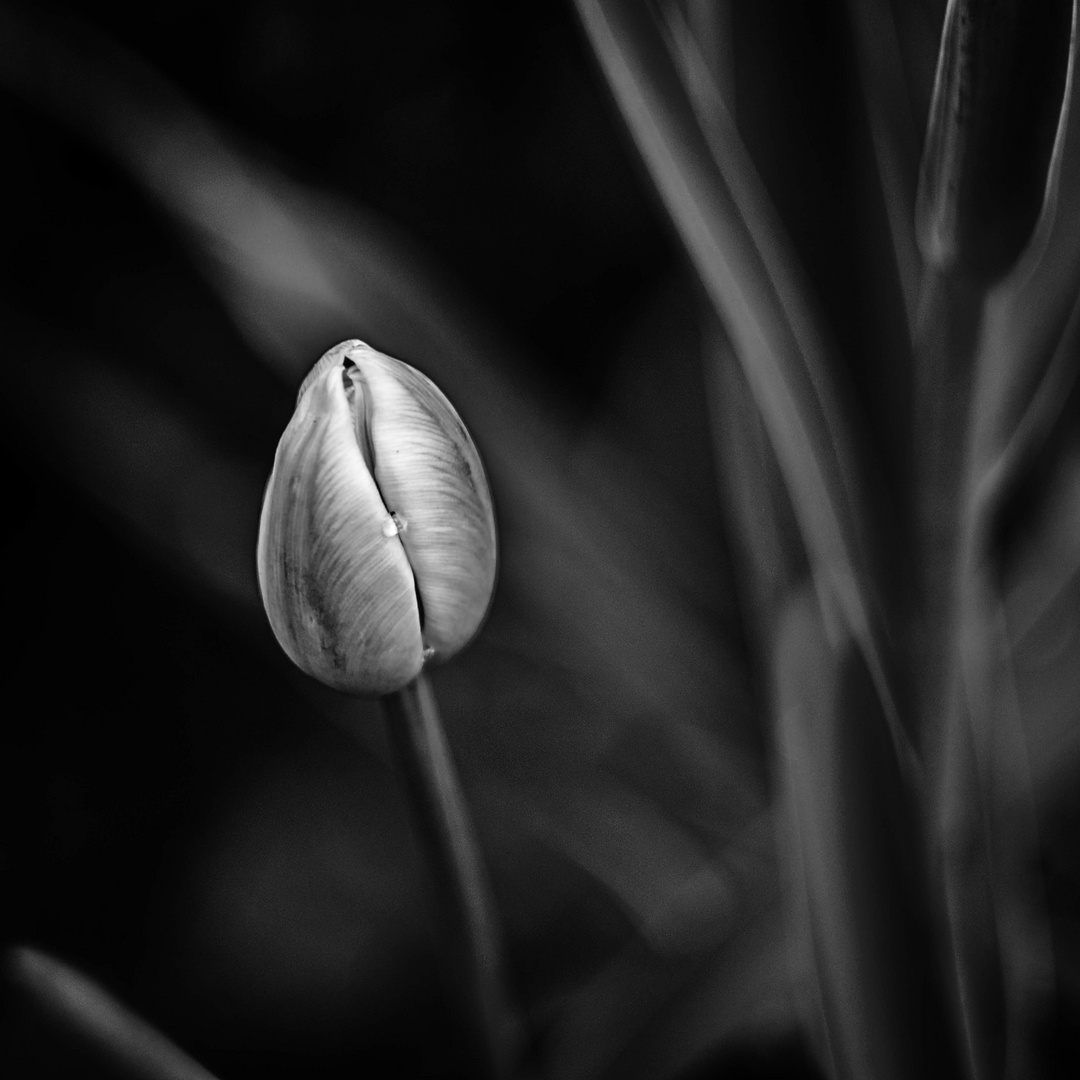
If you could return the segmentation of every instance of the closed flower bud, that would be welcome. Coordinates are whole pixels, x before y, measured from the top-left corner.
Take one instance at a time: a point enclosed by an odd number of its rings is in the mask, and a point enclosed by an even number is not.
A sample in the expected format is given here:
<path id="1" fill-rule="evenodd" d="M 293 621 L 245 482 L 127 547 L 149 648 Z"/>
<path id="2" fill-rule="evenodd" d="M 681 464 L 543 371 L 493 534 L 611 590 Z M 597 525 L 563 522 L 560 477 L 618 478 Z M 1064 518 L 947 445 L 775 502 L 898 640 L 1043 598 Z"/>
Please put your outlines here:
<path id="1" fill-rule="evenodd" d="M 918 242 L 929 266 L 991 284 L 1013 266 L 1031 239 L 1052 183 L 1051 166 L 1065 106 L 1069 74 L 1074 0 L 949 0 L 919 182 L 917 217 Z"/>
<path id="2" fill-rule="evenodd" d="M 399 689 L 416 677 L 426 662 L 446 659 L 462 648 L 479 628 L 493 591 L 497 541 L 491 499 L 478 451 L 453 407 L 433 383 L 417 370 L 354 340 L 337 345 L 320 359 L 301 386 L 296 411 L 280 442 L 264 500 L 258 543 L 258 572 L 262 598 L 278 642 L 301 669 L 336 689 L 359 694 L 383 694 Z"/>

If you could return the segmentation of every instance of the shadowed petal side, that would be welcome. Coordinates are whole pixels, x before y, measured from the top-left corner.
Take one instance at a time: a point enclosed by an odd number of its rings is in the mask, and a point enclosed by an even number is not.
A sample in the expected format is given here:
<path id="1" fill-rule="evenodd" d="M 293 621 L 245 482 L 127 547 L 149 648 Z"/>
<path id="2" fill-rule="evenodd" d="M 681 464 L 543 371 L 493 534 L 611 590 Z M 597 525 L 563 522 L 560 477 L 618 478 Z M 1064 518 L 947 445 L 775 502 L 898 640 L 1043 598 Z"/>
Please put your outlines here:
<path id="1" fill-rule="evenodd" d="M 286 652 L 303 670 L 338 689 L 354 693 L 386 693 L 413 679 L 422 666 L 419 614 L 409 563 L 356 441 L 348 401 L 339 370 L 329 367 L 315 383 L 309 383 L 279 446 L 262 513 L 258 561 L 261 592 L 275 633 Z"/>

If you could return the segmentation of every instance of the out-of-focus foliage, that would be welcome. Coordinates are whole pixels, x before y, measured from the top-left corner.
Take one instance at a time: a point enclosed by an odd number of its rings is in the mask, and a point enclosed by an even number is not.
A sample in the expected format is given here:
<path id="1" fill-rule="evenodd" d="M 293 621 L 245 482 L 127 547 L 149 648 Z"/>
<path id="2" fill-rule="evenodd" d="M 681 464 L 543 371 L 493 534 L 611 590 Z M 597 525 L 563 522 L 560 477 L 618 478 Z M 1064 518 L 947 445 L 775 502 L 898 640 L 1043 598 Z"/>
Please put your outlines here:
<path id="1" fill-rule="evenodd" d="M 1056 972 L 1071 961 L 1055 942 L 1055 910 L 1040 863 L 1050 810 L 1030 760 L 1044 734 L 1031 699 L 1023 701 L 1008 608 L 1025 590 L 1003 580 L 1002 567 L 1030 557 L 1047 480 L 1072 423 L 1078 287 L 1075 205 L 1080 158 L 1074 81 L 1075 5 L 979 4 L 950 0 L 943 31 L 928 32 L 889 4 L 850 5 L 851 42 L 863 107 L 845 145 L 870 160 L 866 201 L 834 221 L 831 242 L 863 225 L 862 210 L 886 238 L 875 257 L 893 276 L 876 284 L 907 325 L 895 328 L 885 308 L 837 310 L 800 268 L 799 220 L 776 214 L 773 162 L 753 152 L 756 119 L 739 98 L 737 15 L 708 5 L 578 0 L 584 26 L 637 147 L 731 344 L 716 344 L 713 413 L 720 474 L 741 560 L 739 591 L 757 609 L 748 621 L 756 659 L 773 665 L 767 686 L 783 815 L 779 822 L 789 912 L 804 973 L 793 984 L 819 1061 L 833 1076 L 1035 1076 L 1076 1051 L 1064 1037 L 1075 1005 Z M 936 52 L 933 106 L 917 169 L 920 67 Z M 871 369 L 837 332 L 861 324 Z M 801 157 L 782 158 L 797 183 L 804 179 Z M 1071 578 L 1073 558 L 1061 551 L 1057 580 Z M 865 381 L 868 369 L 883 377 L 876 394 Z"/>

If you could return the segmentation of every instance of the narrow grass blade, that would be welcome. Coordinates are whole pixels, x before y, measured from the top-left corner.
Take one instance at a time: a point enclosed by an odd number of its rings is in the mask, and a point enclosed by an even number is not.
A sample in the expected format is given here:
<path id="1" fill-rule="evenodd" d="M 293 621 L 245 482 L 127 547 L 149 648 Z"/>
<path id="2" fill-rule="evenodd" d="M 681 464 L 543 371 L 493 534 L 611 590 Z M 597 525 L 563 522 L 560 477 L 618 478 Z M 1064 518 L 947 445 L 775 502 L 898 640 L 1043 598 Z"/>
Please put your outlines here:
<path id="1" fill-rule="evenodd" d="M 961 688 L 957 687 L 952 720 L 945 732 L 940 759 L 944 780 L 939 812 L 939 825 L 946 913 L 948 918 L 955 1003 L 962 1032 L 967 1075 L 977 1080 L 998 1075 L 1005 1053 L 1006 1010 L 1002 980 L 998 914 L 995 902 L 993 872 L 989 852 L 985 789 L 978 770 L 971 721 L 965 710 Z"/>
<path id="2" fill-rule="evenodd" d="M 214 1080 L 213 1075 L 159 1031 L 129 1009 L 93 980 L 73 967 L 33 947 L 23 946 L 8 951 L 4 964 L 4 976 L 21 1010 L 28 1005 L 44 1019 L 50 1038 L 66 1040 L 85 1055 L 80 1065 L 93 1061 L 133 1080 Z"/>
<path id="3" fill-rule="evenodd" d="M 1018 481 L 1026 464 L 1044 443 L 1061 415 L 1077 366 L 1074 358 L 1078 319 L 1077 293 L 1080 288 L 1080 247 L 1075 243 L 1080 222 L 1080 87 L 1074 73 L 1080 29 L 1074 18 L 1070 36 L 1069 70 L 1061 126 L 1047 180 L 1047 195 L 1036 235 L 1020 266 L 988 299 L 978 362 L 979 378 L 973 409 L 971 466 L 978 520 L 974 527 L 985 526 Z"/>
<path id="4" fill-rule="evenodd" d="M 958 628 L 961 667 L 945 756 L 946 785 L 942 807 L 942 839 L 954 955 L 970 1068 L 976 1078 L 1039 1076 L 1041 1030 L 1054 1007 L 1055 959 L 1045 888 L 1038 854 L 1041 850 L 1029 733 L 1025 729 L 1002 600 L 988 574 L 975 572 L 966 576 L 962 623 Z"/>
<path id="5" fill-rule="evenodd" d="M 899 283 L 908 317 L 909 329 L 914 328 L 918 303 L 921 264 L 914 233 L 915 186 L 918 169 L 918 143 L 910 93 L 907 85 L 893 12 L 886 0 L 849 0 L 848 5 L 858 61 L 858 67 L 874 149 L 879 183 L 887 215 Z"/>
<path id="6" fill-rule="evenodd" d="M 1035 5 L 1023 1 L 989 4 L 971 0 L 949 0 L 919 184 L 917 223 L 920 248 L 929 265 L 940 272 L 960 274 L 973 280 L 993 282 L 1009 271 L 1028 243 L 1045 204 L 1048 173 L 1058 136 L 1068 78 L 1073 0 L 1051 0 Z"/>
<path id="7" fill-rule="evenodd" d="M 831 624 L 810 588 L 793 595 L 777 635 L 774 674 L 778 749 L 796 886 L 806 907 L 809 936 L 820 999 L 823 1055 L 837 1077 L 954 1077 L 958 1074 L 938 972 L 917 812 L 889 746 L 884 717 L 863 658 L 850 635 Z"/>
<path id="8" fill-rule="evenodd" d="M 718 349 L 719 371 L 726 391 L 717 394 L 723 460 L 729 471 L 727 498 L 742 529 L 750 567 L 739 578 L 749 589 L 746 609 L 755 613 L 763 654 L 773 656 L 768 696 L 775 704 L 777 771 L 785 811 L 778 822 L 789 882 L 793 984 L 808 1028 L 818 1033 L 818 1057 L 834 1076 L 949 1075 L 956 1062 L 949 1041 L 937 952 L 932 948 L 930 883 L 918 844 L 923 831 L 916 804 L 892 755 L 883 714 L 854 640 L 841 627 L 824 625 L 815 593 L 808 587 L 776 476 L 770 485 L 769 452 L 746 422 L 746 389 L 740 393 L 740 374 Z M 925 1061 L 910 1056 L 914 1045 L 926 1053 Z"/>
<path id="9" fill-rule="evenodd" d="M 970 450 L 971 488 L 968 529 L 974 543 L 994 544 L 1011 501 L 1020 495 L 1038 458 L 1050 450 L 1055 434 L 1068 419 L 1068 405 L 1074 400 L 1078 377 L 1077 351 L 1080 346 L 1080 297 L 1074 303 L 1045 362 L 1036 352 L 1020 352 L 1012 358 L 1017 367 L 1027 366 L 1033 377 L 1033 387 L 1017 387 L 1014 394 L 999 396 L 1000 387 L 990 387 L 990 369 L 1002 366 L 1005 357 L 997 353 L 997 317 L 992 313 L 985 332 L 984 375 Z"/>
<path id="10" fill-rule="evenodd" d="M 1080 570 L 1080 445 L 1075 434 L 1059 446 L 1036 507 L 1028 514 L 1023 532 L 1010 547 L 1003 569 L 1003 591 L 1012 650 L 1024 653 L 1028 657 L 1023 667 L 1040 666 L 1037 657 L 1044 651 L 1048 662 L 1062 658 L 1059 647 L 1071 641 L 1072 619 Z M 1050 692 L 1045 701 L 1064 702 L 1059 694 Z M 1041 712 L 1039 694 L 1031 698 L 1031 706 Z M 1058 723 L 1066 722 L 1069 713 L 1063 711 Z M 1025 717 L 1032 710 L 1023 709 Z"/>
<path id="11" fill-rule="evenodd" d="M 1021 261 L 999 289 L 989 294 L 972 358 L 973 379 L 955 496 L 960 508 L 955 587 L 958 607 L 952 626 L 959 665 L 947 740 L 943 818 L 950 914 L 970 1063 L 976 1077 L 1033 1074 L 1036 1015 L 1047 1008 L 1055 968 L 1049 918 L 1041 881 L 1027 866 L 1040 846 L 1027 733 L 1012 668 L 996 568 L 1003 556 L 1001 526 L 1018 494 L 1029 484 L 1036 460 L 1049 454 L 1076 380 L 1075 353 L 1080 317 L 1074 294 L 1080 273 L 1074 234 L 1080 206 L 1073 166 L 1079 159 L 1074 61 L 1076 29 L 1072 2 L 1032 13 L 1029 31 L 1047 34 L 1050 57 L 1025 55 L 1025 33 L 992 25 L 1005 11 L 985 12 L 963 30 L 958 22 L 963 3 L 950 6 L 952 48 L 967 34 L 969 53 L 985 65 L 981 71 L 952 71 L 954 95 L 964 79 L 989 80 L 975 89 L 973 111 L 957 120 L 956 145 L 928 145 L 926 165 L 955 170 L 954 188 L 964 188 L 964 175 L 976 189 L 933 225 L 955 250 L 942 264 L 985 282 L 1003 274 L 1024 250 Z M 1045 79 L 1026 79 L 1019 100 L 1006 100 L 1008 85 L 993 82 L 1010 64 L 1046 64 Z M 989 157 L 1005 157 L 1000 139 L 1042 139 L 1017 165 L 979 175 Z M 1017 135 L 1018 112 L 1037 110 L 1039 94 L 1064 101 L 1041 120 L 1030 114 L 1024 122 L 1033 129 Z M 953 197 L 936 192 L 940 210 Z M 1011 214 L 1006 226 L 993 215 Z M 1019 44 L 1006 40 L 1015 31 Z"/>
<path id="12" fill-rule="evenodd" d="M 1006 1009 L 1004 1076 L 1017 1077 L 1037 1076 L 1038 1029 L 1052 1009 L 1056 976 L 1053 945 L 1042 873 L 1036 854 L 1041 850 L 1029 740 L 1020 711 L 1019 694 L 1010 651 L 1004 607 L 996 585 L 983 580 L 970 604 L 965 634 L 965 689 L 971 710 L 985 725 L 977 734 L 976 752 L 982 755 L 980 773 L 986 786 L 983 802 L 987 815 L 987 844 L 994 871 L 993 889 L 999 939 L 1003 992 Z"/>
<path id="13" fill-rule="evenodd" d="M 671 16 L 680 18 L 703 60 L 709 81 L 718 88 L 725 100 L 734 103 L 735 85 L 734 50 L 732 33 L 733 11 L 733 0 L 688 0 L 683 5 L 675 4 L 668 5 Z"/>
<path id="14" fill-rule="evenodd" d="M 741 366 L 719 328 L 714 329 L 703 349 L 722 504 L 728 516 L 746 634 L 754 644 L 751 656 L 767 656 L 772 632 L 788 595 L 809 577 L 810 571 L 789 498 Z"/>
<path id="15" fill-rule="evenodd" d="M 1055 946 L 1047 852 L 1060 828 L 1048 814 L 1059 791 L 1074 788 L 1080 759 L 1075 710 L 1080 684 L 1074 629 L 1080 563 L 1080 507 L 1077 439 L 1071 421 L 1028 442 L 1018 429 L 1016 446 L 1025 445 L 1032 457 L 1013 460 L 1011 484 L 1027 484 L 1025 514 L 993 548 L 1001 574 L 981 566 L 967 626 L 966 687 L 970 706 L 979 723 L 974 734 L 979 783 L 985 792 L 980 802 L 958 794 L 953 819 L 974 818 L 976 805 L 985 817 L 985 858 L 993 864 L 992 895 L 994 899 L 1003 1001 L 998 1029 L 1005 1043 L 1001 1053 L 1006 1076 L 1043 1076 L 1047 1018 L 1061 1008 L 1061 973 Z M 1074 415 L 1075 381 L 1072 393 L 1045 403 L 1044 421 L 1057 414 Z M 1060 376 L 1072 369 L 1076 335 L 1070 331 L 1062 341 L 1071 362 L 1053 361 Z M 1009 489 L 1002 487 L 986 491 L 987 500 Z"/>
<path id="16" fill-rule="evenodd" d="M 856 457 L 841 413 L 827 348 L 765 197 L 722 101 L 714 102 L 721 144 L 710 148 L 663 40 L 644 5 L 606 0 L 578 0 L 582 20 L 619 105 L 679 233 L 731 337 L 761 411 L 815 569 L 839 598 L 844 616 L 861 643 L 877 680 L 900 754 L 911 763 L 888 681 L 865 513 L 870 501 L 857 476 Z"/>

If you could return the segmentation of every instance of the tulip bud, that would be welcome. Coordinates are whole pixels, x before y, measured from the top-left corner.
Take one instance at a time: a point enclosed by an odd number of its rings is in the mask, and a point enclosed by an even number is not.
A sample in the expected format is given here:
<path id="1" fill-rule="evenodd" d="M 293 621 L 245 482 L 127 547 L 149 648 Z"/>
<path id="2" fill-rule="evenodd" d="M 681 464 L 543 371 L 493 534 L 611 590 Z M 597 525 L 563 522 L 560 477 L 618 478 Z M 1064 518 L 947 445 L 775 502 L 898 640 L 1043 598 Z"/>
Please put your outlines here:
<path id="1" fill-rule="evenodd" d="M 494 588 L 497 539 L 490 493 L 477 449 L 452 405 L 424 374 L 353 339 L 328 351 L 313 368 L 300 388 L 296 410 L 279 444 L 262 511 L 258 545 L 258 572 L 262 599 L 278 642 L 301 669 L 336 689 L 359 694 L 387 694 L 411 682 L 427 662 L 445 660 L 462 648 L 479 628 Z"/>
<path id="2" fill-rule="evenodd" d="M 1068 85 L 1074 0 L 949 0 L 920 176 L 916 215 L 919 245 L 928 264 L 945 272 L 955 272 L 989 284 L 1011 269 L 1028 243 L 1047 199 L 1054 148 L 1060 129 Z"/>

